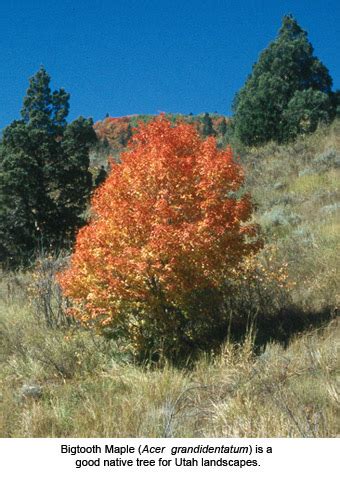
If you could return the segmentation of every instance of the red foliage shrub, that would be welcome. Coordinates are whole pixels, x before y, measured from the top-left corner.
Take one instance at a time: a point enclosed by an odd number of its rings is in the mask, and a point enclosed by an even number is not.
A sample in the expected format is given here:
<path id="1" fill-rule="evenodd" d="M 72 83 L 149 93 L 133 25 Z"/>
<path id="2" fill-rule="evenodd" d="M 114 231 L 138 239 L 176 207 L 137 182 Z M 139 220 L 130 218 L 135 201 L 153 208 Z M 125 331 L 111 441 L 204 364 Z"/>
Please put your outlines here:
<path id="1" fill-rule="evenodd" d="M 241 261 L 259 248 L 255 226 L 248 223 L 253 212 L 249 196 L 237 197 L 243 182 L 243 169 L 234 161 L 231 149 L 218 151 L 214 137 L 203 141 L 192 125 L 180 123 L 174 127 L 161 115 L 150 123 L 141 126 L 130 142 L 128 151 L 121 154 L 121 164 L 113 163 L 110 175 L 94 196 L 92 202 L 92 218 L 89 224 L 79 231 L 70 267 L 58 276 L 64 292 L 73 302 L 72 312 L 76 318 L 114 331 L 117 336 L 126 337 L 136 351 L 152 346 L 160 346 L 160 337 L 171 341 L 173 350 L 177 347 L 179 329 L 190 322 L 185 331 L 187 340 L 192 338 L 195 321 L 186 308 L 188 295 L 210 289 L 218 290 L 224 279 Z"/>

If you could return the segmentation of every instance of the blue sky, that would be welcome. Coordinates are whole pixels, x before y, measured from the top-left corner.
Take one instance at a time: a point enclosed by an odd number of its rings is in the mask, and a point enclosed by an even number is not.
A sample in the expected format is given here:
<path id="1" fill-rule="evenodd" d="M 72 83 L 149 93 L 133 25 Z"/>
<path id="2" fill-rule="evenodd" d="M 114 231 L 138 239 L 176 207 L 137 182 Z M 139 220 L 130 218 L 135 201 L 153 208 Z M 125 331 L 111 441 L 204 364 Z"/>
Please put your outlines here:
<path id="1" fill-rule="evenodd" d="M 101 119 L 108 113 L 113 117 L 137 113 L 155 114 L 161 111 L 189 113 L 214 112 L 230 114 L 231 103 L 235 93 L 243 84 L 259 54 L 275 37 L 285 13 L 292 13 L 307 32 L 316 54 L 329 69 L 334 82 L 334 89 L 340 88 L 340 2 L 336 0 L 195 0 L 90 0 L 13 0 L 2 3 L 0 19 L 1 75 L 0 102 L 1 106 L 0 129 L 18 117 L 29 79 L 43 63 L 52 78 L 51 88 L 64 87 L 71 95 L 70 120 L 80 115 Z"/>

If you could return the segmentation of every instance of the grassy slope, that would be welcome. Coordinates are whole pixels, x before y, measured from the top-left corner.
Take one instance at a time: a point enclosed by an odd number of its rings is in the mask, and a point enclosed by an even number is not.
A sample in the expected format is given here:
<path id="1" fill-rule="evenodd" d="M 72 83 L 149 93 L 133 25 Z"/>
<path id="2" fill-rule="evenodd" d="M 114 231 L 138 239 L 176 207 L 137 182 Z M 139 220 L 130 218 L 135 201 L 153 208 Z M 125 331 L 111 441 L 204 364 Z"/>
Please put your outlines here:
<path id="1" fill-rule="evenodd" d="M 47 330 L 33 319 L 28 310 L 17 303 L 2 305 L 1 314 L 5 315 L 1 356 L 3 361 L 0 374 L 2 393 L 0 407 L 0 437 L 108 437 L 147 436 L 151 437 L 256 436 L 333 436 L 337 435 L 336 416 L 339 400 L 336 388 L 336 376 L 337 366 L 336 341 L 339 337 L 339 329 L 334 322 L 321 332 L 309 332 L 296 338 L 286 350 L 276 344 L 268 345 L 264 354 L 259 357 L 253 356 L 250 338 L 241 346 L 226 344 L 221 354 L 212 359 L 201 359 L 193 370 L 177 370 L 167 366 L 162 369 L 148 369 L 120 362 L 104 341 L 85 332 L 77 331 L 66 339 L 64 332 Z M 43 394 L 39 399 L 21 397 L 20 390 L 23 383 L 40 383 Z"/>
<path id="2" fill-rule="evenodd" d="M 287 262 L 291 277 L 296 283 L 294 291 L 294 299 L 299 307 L 306 311 L 310 310 L 315 311 L 326 307 L 333 308 L 339 305 L 339 292 L 340 274 L 339 265 L 340 221 L 340 121 L 336 121 L 329 128 L 321 128 L 312 135 L 302 138 L 289 145 L 279 146 L 273 143 L 262 148 L 243 152 L 242 159 L 245 165 L 248 188 L 258 206 L 255 218 L 262 226 L 269 242 L 278 248 L 278 257 L 282 262 Z"/>
<path id="3" fill-rule="evenodd" d="M 265 352 L 259 356 L 253 355 L 251 335 L 242 345 L 226 344 L 220 355 L 202 358 L 193 369 L 180 370 L 167 366 L 157 369 L 142 368 L 123 361 L 115 352 L 113 344 L 105 342 L 102 338 L 77 329 L 65 331 L 49 329 L 37 319 L 29 302 L 27 291 L 34 277 L 28 275 L 4 276 L 0 288 L 0 436 L 7 437 L 69 436 L 76 437 L 172 436 L 176 437 L 205 436 L 334 436 L 338 434 L 336 414 L 339 404 L 339 396 L 336 389 L 338 369 L 336 347 L 339 337 L 339 327 L 336 319 L 321 330 L 308 331 L 294 338 L 286 349 L 275 343 L 267 345 Z M 339 181 L 340 123 L 334 123 L 331 127 L 287 146 L 268 145 L 263 148 L 240 152 L 247 171 L 247 184 L 257 203 L 256 219 L 262 224 L 268 241 L 277 248 L 277 261 L 287 261 L 291 277 L 296 283 L 292 298 L 302 312 L 336 307 L 339 278 L 337 250 L 339 243 L 339 199 L 337 188 Z M 42 396 L 36 399 L 23 397 L 21 390 L 24 383 L 41 385 Z"/>

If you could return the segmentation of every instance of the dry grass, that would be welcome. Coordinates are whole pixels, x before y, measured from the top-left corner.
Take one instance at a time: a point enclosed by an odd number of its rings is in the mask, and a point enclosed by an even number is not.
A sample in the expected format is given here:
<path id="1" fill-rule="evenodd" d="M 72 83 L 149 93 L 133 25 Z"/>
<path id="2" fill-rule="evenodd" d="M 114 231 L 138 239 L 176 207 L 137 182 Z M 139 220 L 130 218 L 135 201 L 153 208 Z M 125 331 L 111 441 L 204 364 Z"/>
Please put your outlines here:
<path id="1" fill-rule="evenodd" d="M 331 126 L 317 130 L 313 135 L 301 137 L 291 144 L 278 146 L 274 143 L 244 152 L 242 158 L 246 169 L 247 185 L 257 205 L 255 219 L 261 224 L 269 242 L 275 245 L 278 251 L 278 260 L 288 264 L 291 279 L 297 283 L 293 293 L 295 304 L 303 310 L 320 310 L 326 306 L 330 308 L 339 307 L 340 262 L 338 257 L 340 244 L 339 224 L 340 208 L 340 121 L 336 120 Z"/>
<path id="2" fill-rule="evenodd" d="M 220 354 L 212 357 L 203 356 L 191 370 L 174 368 L 169 365 L 161 368 L 142 367 L 118 359 L 112 344 L 79 329 L 68 330 L 50 330 L 30 313 L 30 309 L 7 304 L 1 307 L 1 369 L 0 436 L 5 437 L 145 437 L 290 436 L 321 437 L 338 435 L 337 414 L 339 403 L 337 387 L 337 358 L 336 347 L 339 337 L 339 327 L 336 320 L 322 330 L 306 333 L 294 339 L 286 349 L 275 343 L 267 345 L 264 353 L 258 356 L 254 355 L 251 335 L 241 344 L 226 343 Z M 22 384 L 40 385 L 42 397 L 22 397 Z"/>

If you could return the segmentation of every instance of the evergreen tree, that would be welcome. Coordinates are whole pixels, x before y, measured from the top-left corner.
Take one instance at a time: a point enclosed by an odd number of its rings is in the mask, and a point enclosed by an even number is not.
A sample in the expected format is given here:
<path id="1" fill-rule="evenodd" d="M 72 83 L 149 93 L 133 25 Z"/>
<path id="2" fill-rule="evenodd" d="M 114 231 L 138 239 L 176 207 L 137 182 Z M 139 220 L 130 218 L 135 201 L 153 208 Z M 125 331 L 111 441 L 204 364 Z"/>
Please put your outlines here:
<path id="1" fill-rule="evenodd" d="M 62 89 L 52 92 L 49 87 L 50 77 L 42 66 L 37 73 L 31 78 L 21 113 L 22 119 L 11 124 L 4 130 L 0 148 L 0 262 L 9 266 L 16 266 L 29 262 L 38 248 L 64 247 L 70 244 L 74 237 L 75 230 L 83 224 L 82 214 L 86 205 L 91 189 L 91 175 L 89 171 L 89 147 L 97 140 L 92 125 L 92 120 L 81 117 L 69 124 L 65 121 L 69 110 L 69 94 Z"/>
<path id="2" fill-rule="evenodd" d="M 338 118 L 340 118 L 340 90 L 337 90 L 331 94 L 331 98 L 332 107 L 334 111 L 334 115 Z"/>
<path id="3" fill-rule="evenodd" d="M 215 132 L 213 128 L 213 125 L 212 120 L 209 114 L 210 113 L 205 113 L 202 120 L 203 126 L 202 131 L 203 137 L 207 137 L 213 135 Z"/>
<path id="4" fill-rule="evenodd" d="M 239 91 L 234 100 L 235 124 L 235 130 L 237 135 L 245 145 L 261 144 L 273 139 L 278 141 L 282 141 L 295 136 L 300 130 L 298 122 L 301 118 L 300 115 L 291 114 L 286 111 L 292 99 L 295 112 L 297 103 L 303 103 L 306 112 L 307 105 L 314 109 L 315 102 L 322 102 L 323 108 L 320 115 L 313 113 L 312 127 L 310 131 L 317 126 L 319 120 L 331 120 L 334 116 L 335 112 L 331 101 L 326 108 L 325 96 L 321 98 L 320 94 L 331 97 L 332 80 L 326 67 L 313 54 L 313 48 L 308 40 L 306 32 L 302 29 L 291 15 L 283 17 L 283 22 L 277 38 L 262 52 L 243 88 Z M 310 89 L 312 92 L 306 93 L 300 94 Z M 287 128 L 291 132 L 287 138 Z"/>
<path id="5" fill-rule="evenodd" d="M 122 147 L 126 147 L 128 143 L 132 136 L 132 128 L 130 122 L 125 130 L 124 130 L 120 133 L 119 142 Z"/>
<path id="6" fill-rule="evenodd" d="M 289 139 L 296 136 L 297 134 L 313 132 L 320 121 L 327 123 L 330 119 L 331 103 L 329 95 L 309 88 L 309 89 L 301 91 L 296 91 L 283 113 L 282 118 L 282 124 L 286 124 L 282 134 L 283 139 Z"/>
<path id="7" fill-rule="evenodd" d="M 226 134 L 227 130 L 227 123 L 225 118 L 223 117 L 222 121 L 220 122 L 218 127 L 218 131 L 217 131 L 220 136 L 224 136 Z"/>
<path id="8" fill-rule="evenodd" d="M 126 144 L 127 146 L 129 142 L 132 137 L 133 133 L 132 127 L 130 123 L 128 125 L 126 136 Z"/>

